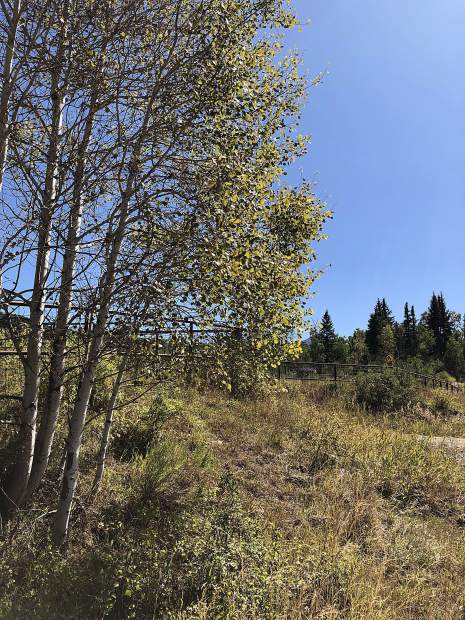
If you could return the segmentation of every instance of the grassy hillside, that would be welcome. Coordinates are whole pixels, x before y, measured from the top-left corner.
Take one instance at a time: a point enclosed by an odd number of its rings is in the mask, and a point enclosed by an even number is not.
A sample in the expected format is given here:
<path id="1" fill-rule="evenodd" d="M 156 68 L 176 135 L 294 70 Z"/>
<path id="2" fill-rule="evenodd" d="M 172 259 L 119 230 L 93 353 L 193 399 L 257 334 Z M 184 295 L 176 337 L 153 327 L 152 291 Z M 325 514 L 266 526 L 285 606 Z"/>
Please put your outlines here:
<path id="1" fill-rule="evenodd" d="M 0 617 L 5 619 L 40 618 L 113 618 L 349 619 L 353 620 L 464 619 L 465 602 L 465 462 L 434 448 L 416 435 L 465 434 L 465 401 L 439 392 L 427 393 L 409 414 L 369 414 L 353 404 L 352 388 L 287 384 L 257 402 L 237 402 L 215 393 L 201 394 L 173 388 L 119 412 L 103 489 L 92 502 L 89 495 L 101 421 L 95 420 L 87 430 L 80 491 L 68 554 L 62 556 L 43 538 L 51 496 L 46 484 L 33 509 L 33 517 L 18 521 L 10 537 L 0 540 Z M 55 454 L 57 476 L 60 456 Z"/>

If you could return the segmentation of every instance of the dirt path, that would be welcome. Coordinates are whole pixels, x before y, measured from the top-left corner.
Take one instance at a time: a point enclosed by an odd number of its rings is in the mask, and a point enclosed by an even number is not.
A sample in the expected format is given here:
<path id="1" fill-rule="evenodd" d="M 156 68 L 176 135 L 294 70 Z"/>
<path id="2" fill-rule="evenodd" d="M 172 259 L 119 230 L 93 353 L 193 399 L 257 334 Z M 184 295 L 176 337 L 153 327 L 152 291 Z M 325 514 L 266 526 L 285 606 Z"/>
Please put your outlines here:
<path id="1" fill-rule="evenodd" d="M 418 438 L 426 442 L 430 442 L 432 446 L 436 448 L 445 450 L 449 452 L 458 458 L 465 459 L 465 438 L 445 437 L 435 436 L 431 437 L 424 435 L 418 435 Z"/>

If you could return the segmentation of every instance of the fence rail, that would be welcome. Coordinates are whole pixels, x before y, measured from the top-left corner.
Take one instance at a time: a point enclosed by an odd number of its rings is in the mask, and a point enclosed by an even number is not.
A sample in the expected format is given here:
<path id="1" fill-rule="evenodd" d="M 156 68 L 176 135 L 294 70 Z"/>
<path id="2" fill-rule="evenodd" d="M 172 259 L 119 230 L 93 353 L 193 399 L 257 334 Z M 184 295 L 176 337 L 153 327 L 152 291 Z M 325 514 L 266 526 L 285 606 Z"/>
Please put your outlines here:
<path id="1" fill-rule="evenodd" d="M 216 322 L 206 325 L 199 324 L 194 317 L 167 317 L 162 324 L 156 325 L 148 321 L 133 331 L 137 334 L 140 344 L 152 343 L 154 351 L 146 364 L 153 370 L 150 361 L 156 365 L 156 370 L 161 372 L 170 360 L 178 360 L 178 371 L 192 377 L 197 358 L 204 359 L 209 358 L 202 351 L 208 343 L 228 335 L 237 340 L 241 340 L 242 333 L 239 327 L 222 322 Z M 24 382 L 24 367 L 27 362 L 27 352 L 22 350 L 26 346 L 27 330 L 18 337 L 18 341 L 14 344 L 8 328 L 10 319 L 27 319 L 25 315 L 17 313 L 18 308 L 29 310 L 29 302 L 20 301 L 2 305 L 13 309 L 7 313 L 0 309 L 0 409 L 9 401 L 20 401 Z M 79 319 L 76 323 L 70 322 L 70 338 L 73 342 L 75 356 L 82 355 L 91 337 L 95 317 L 84 309 L 73 305 Z M 110 320 L 107 326 L 107 339 L 109 353 L 127 345 L 126 340 L 127 332 L 121 339 L 120 332 L 121 325 Z M 50 349 L 54 331 L 54 322 L 50 317 L 44 328 L 44 342 L 41 353 L 41 359 L 48 361 L 50 354 Z M 145 372 L 138 362 L 131 370 L 137 375 Z M 115 317 L 127 320 L 127 313 L 114 312 Z M 57 310 L 57 304 L 47 303 L 46 309 Z M 68 350 L 68 358 L 72 356 Z M 72 364 L 76 365 L 75 358 Z M 136 376 L 135 381 L 140 381 Z"/>
<path id="2" fill-rule="evenodd" d="M 401 367 L 372 364 L 365 364 L 321 363 L 299 362 L 288 361 L 282 363 L 277 370 L 277 378 L 281 380 L 319 381 L 344 382 L 353 382 L 359 374 L 380 373 L 386 370 L 393 370 L 401 374 L 413 377 L 426 387 L 440 387 L 452 392 L 457 392 L 464 391 L 464 387 L 457 383 L 441 379 L 434 376 L 415 372 Z"/>

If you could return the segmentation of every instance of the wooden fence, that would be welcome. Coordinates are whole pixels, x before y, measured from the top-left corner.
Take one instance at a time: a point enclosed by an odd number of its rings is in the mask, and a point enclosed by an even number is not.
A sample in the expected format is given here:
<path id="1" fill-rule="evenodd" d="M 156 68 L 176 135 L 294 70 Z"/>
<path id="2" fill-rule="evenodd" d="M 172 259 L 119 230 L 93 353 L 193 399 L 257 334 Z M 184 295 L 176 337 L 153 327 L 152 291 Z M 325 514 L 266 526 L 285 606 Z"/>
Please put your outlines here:
<path id="1" fill-rule="evenodd" d="M 439 387 L 452 392 L 464 391 L 464 387 L 460 384 L 441 379 L 435 376 L 418 373 L 401 367 L 370 364 L 363 365 L 359 364 L 323 363 L 299 362 L 288 361 L 282 363 L 276 372 L 277 379 L 286 380 L 317 381 L 346 382 L 353 382 L 359 374 L 380 373 L 386 370 L 392 370 L 401 374 L 412 377 L 426 387 Z"/>

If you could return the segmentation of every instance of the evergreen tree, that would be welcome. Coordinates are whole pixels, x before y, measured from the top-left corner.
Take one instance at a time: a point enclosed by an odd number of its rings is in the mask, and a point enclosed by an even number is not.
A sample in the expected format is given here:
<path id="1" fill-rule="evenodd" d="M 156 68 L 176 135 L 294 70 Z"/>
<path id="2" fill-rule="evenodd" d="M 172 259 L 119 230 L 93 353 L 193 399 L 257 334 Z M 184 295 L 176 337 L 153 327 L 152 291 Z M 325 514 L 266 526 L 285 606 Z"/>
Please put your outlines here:
<path id="1" fill-rule="evenodd" d="M 404 319 L 402 325 L 402 358 L 416 357 L 418 349 L 417 332 L 417 323 L 415 314 L 415 310 L 413 305 L 409 309 L 409 304 L 405 302 L 404 311 Z"/>
<path id="2" fill-rule="evenodd" d="M 334 329 L 333 322 L 327 309 L 323 316 L 320 329 L 318 333 L 318 339 L 322 346 L 324 354 L 324 361 L 329 362 L 334 361 L 334 349 L 337 337 Z"/>
<path id="3" fill-rule="evenodd" d="M 366 335 L 366 344 L 371 355 L 374 358 L 378 357 L 381 353 L 381 341 L 383 329 L 384 327 L 389 326 L 394 334 L 395 322 L 391 311 L 384 298 L 382 300 L 378 299 L 374 309 L 369 319 Z"/>
<path id="4" fill-rule="evenodd" d="M 383 298 L 381 304 L 382 312 L 382 316 L 384 324 L 385 325 L 390 325 L 393 329 L 395 325 L 395 320 L 393 316 L 392 312 L 386 302 L 385 298 Z"/>
<path id="5" fill-rule="evenodd" d="M 367 329 L 365 337 L 367 347 L 370 354 L 375 357 L 378 351 L 379 342 L 379 338 L 382 328 L 382 308 L 381 301 L 378 299 L 373 312 L 372 313 L 369 318 Z"/>
<path id="6" fill-rule="evenodd" d="M 433 353 L 436 357 L 442 358 L 446 351 L 448 341 L 452 333 L 452 326 L 451 313 L 448 311 L 443 293 L 437 295 L 433 292 L 429 307 L 426 316 L 426 324 L 432 333 L 434 338 Z"/>
<path id="7" fill-rule="evenodd" d="M 418 353 L 418 342 L 417 325 L 417 321 L 413 304 L 411 307 L 410 316 L 410 356 L 415 357 Z"/>
<path id="8" fill-rule="evenodd" d="M 448 342 L 453 333 L 453 324 L 451 312 L 447 308 L 443 293 L 441 293 L 438 298 L 439 309 L 440 315 L 441 337 L 440 342 L 440 354 L 444 357 L 446 351 Z"/>
<path id="9" fill-rule="evenodd" d="M 433 292 L 426 318 L 426 322 L 427 326 L 432 333 L 434 340 L 433 349 L 432 353 L 439 356 L 440 344 L 440 315 L 438 299 L 435 293 Z"/>
<path id="10" fill-rule="evenodd" d="M 411 319 L 411 315 L 408 303 L 406 301 L 404 308 L 404 318 L 402 326 L 403 328 L 403 344 L 402 357 L 406 358 L 411 355 L 411 338 L 412 332 Z"/>

